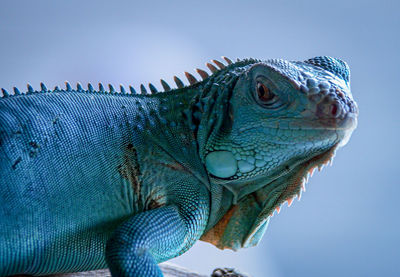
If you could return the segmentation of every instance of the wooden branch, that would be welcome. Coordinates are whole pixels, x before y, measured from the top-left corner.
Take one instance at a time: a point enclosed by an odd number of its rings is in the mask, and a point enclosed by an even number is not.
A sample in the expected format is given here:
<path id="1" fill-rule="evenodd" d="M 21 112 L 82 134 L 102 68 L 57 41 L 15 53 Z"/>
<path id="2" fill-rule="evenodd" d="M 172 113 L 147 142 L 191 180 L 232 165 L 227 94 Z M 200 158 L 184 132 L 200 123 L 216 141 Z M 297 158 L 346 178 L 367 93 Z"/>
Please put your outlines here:
<path id="1" fill-rule="evenodd" d="M 166 263 L 163 263 L 159 265 L 164 275 L 164 277 L 210 277 L 208 276 L 199 274 L 178 266 Z M 100 270 L 90 271 L 74 273 L 69 273 L 56 275 L 52 275 L 52 277 L 111 277 L 110 271 L 107 269 L 104 269 Z"/>
<path id="2" fill-rule="evenodd" d="M 187 269 L 180 267 L 179 266 L 167 263 L 163 263 L 159 265 L 164 275 L 164 277 L 208 277 L 210 276 L 203 275 L 190 271 Z"/>
<path id="3" fill-rule="evenodd" d="M 179 266 L 168 263 L 161 263 L 159 265 L 165 277 L 210 277 L 210 276 L 199 274 L 186 269 Z M 73 273 L 69 273 L 47 276 L 50 277 L 111 277 L 110 271 L 107 269 L 103 269 L 101 270 L 89 271 L 83 272 Z M 225 269 L 216 269 L 211 275 L 211 277 L 244 277 L 249 276 L 237 273 L 232 269 L 223 268 Z"/>

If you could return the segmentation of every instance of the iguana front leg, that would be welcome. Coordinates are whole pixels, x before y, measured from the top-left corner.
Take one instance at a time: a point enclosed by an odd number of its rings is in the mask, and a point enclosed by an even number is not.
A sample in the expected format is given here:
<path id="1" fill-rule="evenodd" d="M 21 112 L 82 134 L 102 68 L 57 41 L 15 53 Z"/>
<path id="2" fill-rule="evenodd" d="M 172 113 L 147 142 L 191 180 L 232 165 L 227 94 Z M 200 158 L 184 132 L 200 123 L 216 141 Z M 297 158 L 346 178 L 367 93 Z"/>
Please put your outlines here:
<path id="1" fill-rule="evenodd" d="M 106 260 L 112 274 L 112 276 L 127 276 L 132 277 L 136 276 L 159 277 L 163 276 L 157 264 L 164 261 L 177 256 L 188 250 L 199 238 L 203 232 L 207 224 L 209 209 L 209 197 L 208 192 L 204 185 L 189 181 L 183 185 L 179 183 L 173 188 L 172 203 L 159 208 L 134 215 L 116 229 L 106 246 Z"/>

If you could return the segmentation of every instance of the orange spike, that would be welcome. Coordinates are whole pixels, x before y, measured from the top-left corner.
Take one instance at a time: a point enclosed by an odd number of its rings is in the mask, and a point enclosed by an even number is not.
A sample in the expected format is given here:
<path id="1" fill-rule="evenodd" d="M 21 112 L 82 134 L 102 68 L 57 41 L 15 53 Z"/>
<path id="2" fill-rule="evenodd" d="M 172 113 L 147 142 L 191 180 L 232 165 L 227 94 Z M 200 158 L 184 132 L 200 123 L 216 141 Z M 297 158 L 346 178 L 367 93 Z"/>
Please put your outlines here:
<path id="1" fill-rule="evenodd" d="M 291 206 L 293 202 L 293 198 L 289 198 L 288 200 L 287 198 L 288 206 L 289 208 Z"/>
<path id="2" fill-rule="evenodd" d="M 212 73 L 214 73 L 218 71 L 218 69 L 213 65 L 209 63 L 206 63 L 206 65 Z"/>
<path id="3" fill-rule="evenodd" d="M 197 79 L 191 74 L 187 72 L 184 72 L 184 73 L 190 84 L 191 85 L 195 84 L 197 83 Z"/>
<path id="4" fill-rule="evenodd" d="M 315 167 L 311 168 L 310 168 L 308 172 L 309 172 L 311 178 L 313 176 L 315 169 Z"/>
<path id="5" fill-rule="evenodd" d="M 275 211 L 276 210 L 279 215 L 280 211 L 280 206 L 276 207 Z"/>
<path id="6" fill-rule="evenodd" d="M 176 76 L 173 77 L 173 78 L 178 88 L 182 88 L 184 87 L 184 83 Z"/>
<path id="7" fill-rule="evenodd" d="M 224 56 L 222 56 L 222 60 L 223 58 L 228 64 L 229 65 L 233 63 L 234 62 L 230 59 Z"/>
<path id="8" fill-rule="evenodd" d="M 201 69 L 197 68 L 196 70 L 199 75 L 200 75 L 203 80 L 209 77 L 208 73 L 205 71 Z"/>
<path id="9" fill-rule="evenodd" d="M 225 65 L 221 62 L 217 60 L 211 60 L 221 69 L 225 68 Z"/>

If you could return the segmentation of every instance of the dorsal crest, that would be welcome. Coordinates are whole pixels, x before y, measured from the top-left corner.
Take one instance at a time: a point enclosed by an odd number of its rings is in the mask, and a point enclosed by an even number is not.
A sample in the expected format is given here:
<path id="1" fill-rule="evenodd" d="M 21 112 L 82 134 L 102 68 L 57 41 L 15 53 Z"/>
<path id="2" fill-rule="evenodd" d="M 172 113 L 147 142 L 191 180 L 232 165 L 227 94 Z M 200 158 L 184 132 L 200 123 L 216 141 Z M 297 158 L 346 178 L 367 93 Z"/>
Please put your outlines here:
<path id="1" fill-rule="evenodd" d="M 80 83 L 77 83 L 76 88 L 73 88 L 69 82 L 65 82 L 65 88 L 61 88 L 57 85 L 53 90 L 49 90 L 44 83 L 40 83 L 40 90 L 34 90 L 30 84 L 27 84 L 26 94 L 39 93 L 62 92 L 62 91 L 69 92 L 97 93 L 120 94 L 130 94 L 151 95 L 174 90 L 164 79 L 160 79 L 160 83 L 163 89 L 160 91 L 151 83 L 148 84 L 148 90 L 144 84 L 139 85 L 139 91 L 130 85 L 127 91 L 123 85 L 119 85 L 119 90 L 115 88 L 111 83 L 105 86 L 101 83 L 98 84 L 98 89 L 97 91 L 90 82 L 85 89 Z M 243 62 L 258 62 L 254 59 L 247 59 L 243 60 L 237 59 L 236 63 L 235 63 L 230 59 L 222 55 L 222 58 L 226 64 L 218 60 L 214 59 L 209 63 L 206 63 L 206 67 L 209 69 L 210 73 L 203 69 L 197 68 L 195 70 L 201 79 L 196 78 L 194 75 L 188 72 L 183 72 L 188 82 L 187 86 L 179 77 L 175 76 L 173 78 L 176 85 L 176 89 L 182 89 L 197 85 L 210 77 L 238 63 Z M 6 89 L 1 89 L 2 94 L 0 97 L 7 97 L 11 95 L 16 95 L 25 94 L 15 87 L 13 89 L 13 93 L 9 93 Z"/>

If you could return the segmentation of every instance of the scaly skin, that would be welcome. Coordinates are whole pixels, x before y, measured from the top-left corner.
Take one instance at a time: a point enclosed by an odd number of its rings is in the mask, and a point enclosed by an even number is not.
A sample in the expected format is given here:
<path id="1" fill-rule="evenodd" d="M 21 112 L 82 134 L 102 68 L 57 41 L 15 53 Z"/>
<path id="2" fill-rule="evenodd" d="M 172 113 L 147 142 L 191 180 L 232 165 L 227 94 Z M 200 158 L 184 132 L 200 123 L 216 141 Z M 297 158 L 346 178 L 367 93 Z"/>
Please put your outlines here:
<path id="1" fill-rule="evenodd" d="M 10 95 L 4 90 L 0 105 L 0 276 L 23 274 L 38 275 L 99 269 L 109 267 L 113 276 L 163 276 L 156 264 L 186 252 L 199 238 L 222 248 L 238 249 L 255 245 L 261 239 L 273 210 L 299 194 L 305 176 L 316 167 L 330 160 L 339 146 L 346 143 L 356 125 L 357 109 L 350 92 L 348 67 L 343 61 L 327 57 L 318 57 L 304 62 L 245 60 L 233 63 L 227 58 L 228 66 L 215 62 L 220 69 L 208 64 L 213 75 L 198 71 L 204 80 L 198 83 L 191 74 L 186 74 L 191 85 L 185 87 L 177 80 L 178 89 L 172 90 L 163 82 L 166 92 L 160 93 L 150 84 L 151 94 L 139 94 L 117 93 L 110 85 L 110 92 L 105 92 L 102 84 L 96 92 L 90 84 L 86 92 L 79 84 L 75 91 L 67 84 L 66 90 L 49 90 L 42 84 L 42 91 L 35 93 L 29 85 L 27 95 L 15 90 L 15 95 Z"/>

